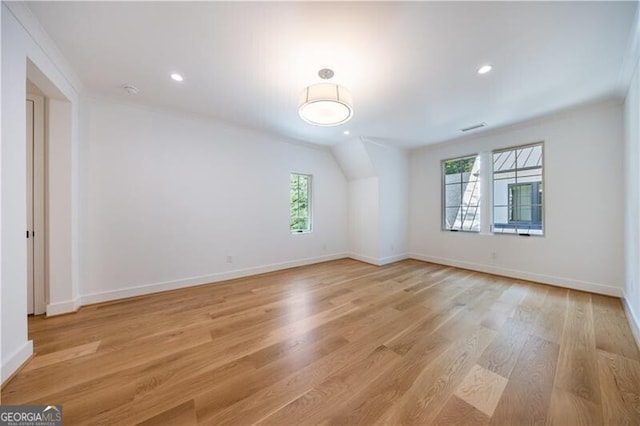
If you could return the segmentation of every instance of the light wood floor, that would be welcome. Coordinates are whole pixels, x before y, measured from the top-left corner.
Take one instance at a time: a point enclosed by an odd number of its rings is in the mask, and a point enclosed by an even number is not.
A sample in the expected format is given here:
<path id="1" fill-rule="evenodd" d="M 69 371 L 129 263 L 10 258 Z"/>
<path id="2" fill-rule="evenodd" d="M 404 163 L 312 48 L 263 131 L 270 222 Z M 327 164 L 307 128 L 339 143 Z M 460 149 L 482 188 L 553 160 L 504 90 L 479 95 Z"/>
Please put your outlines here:
<path id="1" fill-rule="evenodd" d="M 2 404 L 62 404 L 65 424 L 266 424 L 283 425 L 306 424 L 475 424 L 640 425 L 640 356 L 618 299 L 503 278 L 410 260 L 379 268 L 347 259 L 275 273 L 83 308 L 76 314 L 49 319 L 33 318 L 29 321 L 30 336 L 34 341 L 36 355 L 2 391 Z"/>

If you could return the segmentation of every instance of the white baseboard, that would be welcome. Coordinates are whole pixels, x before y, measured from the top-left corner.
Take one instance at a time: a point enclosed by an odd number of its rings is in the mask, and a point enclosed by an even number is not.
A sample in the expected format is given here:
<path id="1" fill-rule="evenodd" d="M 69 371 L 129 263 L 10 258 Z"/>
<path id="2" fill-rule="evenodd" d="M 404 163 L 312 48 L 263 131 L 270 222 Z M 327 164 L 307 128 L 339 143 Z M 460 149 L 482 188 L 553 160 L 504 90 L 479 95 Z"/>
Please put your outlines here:
<path id="1" fill-rule="evenodd" d="M 403 254 L 381 258 L 377 258 L 369 256 L 359 254 L 355 253 L 349 253 L 348 257 L 360 261 L 378 266 L 380 266 L 407 259 L 410 257 L 406 254 Z"/>
<path id="2" fill-rule="evenodd" d="M 348 256 L 350 258 L 363 262 L 378 266 L 380 266 L 380 259 L 373 257 L 368 256 L 355 253 L 349 253 Z"/>
<path id="3" fill-rule="evenodd" d="M 638 348 L 640 348 L 640 320 L 635 314 L 628 302 L 628 297 L 627 299 L 626 293 L 622 299 L 624 308 L 627 318 Z"/>
<path id="4" fill-rule="evenodd" d="M 80 301 L 80 305 L 85 305 L 138 296 L 195 286 L 244 277 L 296 267 L 340 259 L 348 257 L 348 253 L 339 253 L 335 254 L 303 259 L 225 272 L 202 276 L 192 277 L 178 280 L 155 283 L 121 289 L 88 294 L 81 296 Z"/>
<path id="5" fill-rule="evenodd" d="M 24 343 L 19 349 L 9 356 L 7 360 L 3 360 L 1 368 L 1 382 L 3 383 L 9 378 L 32 356 L 33 352 L 33 344 L 31 340 Z"/>
<path id="6" fill-rule="evenodd" d="M 553 276 L 498 267 L 490 265 L 479 264 L 451 259 L 430 256 L 414 253 L 410 253 L 408 257 L 413 259 L 471 270 L 535 282 L 561 287 L 611 296 L 618 297 L 623 297 L 623 292 L 621 288 L 602 284 L 583 281 L 562 277 Z"/>
<path id="7" fill-rule="evenodd" d="M 74 300 L 62 302 L 51 303 L 47 305 L 46 309 L 46 313 L 47 317 L 70 313 L 77 311 L 80 306 L 80 299 L 74 299 Z"/>
<path id="8" fill-rule="evenodd" d="M 379 261 L 379 265 L 384 265 L 404 260 L 409 258 L 408 254 L 404 253 L 404 254 L 395 255 L 382 258 Z"/>

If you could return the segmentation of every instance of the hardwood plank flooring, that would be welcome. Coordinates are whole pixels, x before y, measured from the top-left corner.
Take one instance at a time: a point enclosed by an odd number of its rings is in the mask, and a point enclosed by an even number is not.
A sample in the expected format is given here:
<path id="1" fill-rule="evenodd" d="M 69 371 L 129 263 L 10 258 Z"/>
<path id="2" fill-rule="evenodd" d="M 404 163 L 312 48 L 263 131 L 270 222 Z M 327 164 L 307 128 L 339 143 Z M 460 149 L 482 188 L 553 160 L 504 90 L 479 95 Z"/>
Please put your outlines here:
<path id="1" fill-rule="evenodd" d="M 54 318 L 30 317 L 29 330 L 36 356 L 2 389 L 1 404 L 62 404 L 65 425 L 155 425 L 238 424 L 300 425 L 315 424 L 365 425 L 380 424 L 501 425 L 537 424 L 560 425 L 601 425 L 640 424 L 640 355 L 618 299 L 411 260 L 378 267 L 346 259 L 186 289 L 84 307 L 78 313 Z"/>

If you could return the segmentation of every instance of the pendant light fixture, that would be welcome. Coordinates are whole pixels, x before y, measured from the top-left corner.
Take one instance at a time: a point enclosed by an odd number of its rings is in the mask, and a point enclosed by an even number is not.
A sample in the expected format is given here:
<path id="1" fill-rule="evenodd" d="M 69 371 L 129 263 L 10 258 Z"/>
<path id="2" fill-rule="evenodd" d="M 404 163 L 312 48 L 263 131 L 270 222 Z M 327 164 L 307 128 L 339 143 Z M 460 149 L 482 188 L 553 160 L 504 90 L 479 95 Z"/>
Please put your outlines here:
<path id="1" fill-rule="evenodd" d="M 332 83 L 326 82 L 307 86 L 301 95 L 299 106 L 299 115 L 305 121 L 313 125 L 322 126 L 334 126 L 342 124 L 350 120 L 353 115 L 353 110 L 352 97 L 350 91 L 342 86 Z M 324 80 L 328 80 L 332 78 L 334 74 L 333 70 L 324 68 L 318 72 L 319 77 Z"/>

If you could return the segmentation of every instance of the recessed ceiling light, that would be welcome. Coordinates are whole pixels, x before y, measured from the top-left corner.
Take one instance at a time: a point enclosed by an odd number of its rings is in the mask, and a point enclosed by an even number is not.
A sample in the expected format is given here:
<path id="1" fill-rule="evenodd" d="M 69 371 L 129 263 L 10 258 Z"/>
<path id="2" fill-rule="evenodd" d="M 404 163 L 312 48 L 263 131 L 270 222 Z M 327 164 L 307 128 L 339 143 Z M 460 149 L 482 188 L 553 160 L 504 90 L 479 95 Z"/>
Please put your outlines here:
<path id="1" fill-rule="evenodd" d="M 491 71 L 492 70 L 492 66 L 488 64 L 482 66 L 477 70 L 478 74 L 485 74 Z"/>
<path id="2" fill-rule="evenodd" d="M 137 95 L 139 93 L 139 89 L 135 86 L 128 84 L 126 84 L 122 86 L 122 87 L 126 93 L 133 96 Z"/>
<path id="3" fill-rule="evenodd" d="M 184 79 L 182 75 L 178 73 L 172 73 L 170 76 L 173 80 L 178 82 L 182 82 Z"/>
<path id="4" fill-rule="evenodd" d="M 350 133 L 350 131 L 348 130 L 346 130 L 342 133 L 345 135 L 349 135 Z"/>

